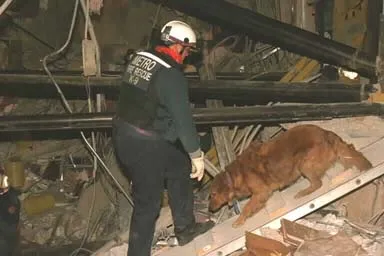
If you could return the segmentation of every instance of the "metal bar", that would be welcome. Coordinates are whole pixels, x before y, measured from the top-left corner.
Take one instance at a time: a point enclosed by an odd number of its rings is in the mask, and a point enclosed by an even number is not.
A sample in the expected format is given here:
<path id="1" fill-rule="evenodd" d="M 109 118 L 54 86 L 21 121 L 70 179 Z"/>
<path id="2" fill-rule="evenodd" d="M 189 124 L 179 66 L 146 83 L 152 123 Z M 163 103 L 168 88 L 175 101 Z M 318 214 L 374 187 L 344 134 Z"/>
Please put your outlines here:
<path id="1" fill-rule="evenodd" d="M 237 32 L 238 33 L 244 33 L 266 43 L 273 45 L 297 54 L 303 55 L 316 60 L 350 69 L 370 78 L 375 77 L 375 61 L 368 56 L 367 54 L 347 45 L 331 40 L 310 32 L 254 12 L 230 3 L 224 0 L 196 0 L 192 1 L 176 0 L 150 0 L 151 2 L 162 3 L 170 7 L 187 14 L 211 23 L 217 24 Z"/>
<path id="2" fill-rule="evenodd" d="M 383 8 L 381 13 L 380 16 L 379 35 L 379 45 L 377 61 L 377 70 L 378 72 L 377 81 L 381 86 L 381 90 L 382 90 L 384 82 L 384 10 Z M 384 4 L 382 4 L 383 6 L 384 9 Z"/>
<path id="3" fill-rule="evenodd" d="M 286 105 L 282 104 L 273 106 L 233 107 L 225 107 L 217 109 L 203 108 L 195 108 L 192 110 L 195 123 L 200 127 L 204 127 L 225 126 L 239 124 L 244 125 L 257 123 L 258 124 L 271 124 L 293 122 L 297 121 L 324 120 L 336 118 L 364 116 L 379 116 L 383 115 L 384 111 L 383 105 L 378 103 L 339 103 L 335 104 L 312 104 Z M 50 131 L 83 130 L 108 129 L 111 128 L 111 123 L 114 113 L 80 113 L 76 114 L 39 115 L 29 116 L 4 116 L 0 117 L 0 132 Z"/>
<path id="4" fill-rule="evenodd" d="M 326 87 L 327 89 L 338 88 L 343 88 L 345 89 L 357 87 L 355 84 L 348 84 L 336 82 L 327 82 L 313 83 L 309 84 L 297 82 L 292 83 L 271 81 L 264 79 L 269 74 L 261 75 L 259 76 L 264 80 L 254 81 L 243 81 L 249 76 L 236 73 L 218 73 L 216 79 L 211 81 L 201 81 L 198 74 L 192 73 L 186 73 L 185 75 L 188 79 L 191 86 L 195 87 L 199 86 L 202 87 L 208 86 L 212 87 L 214 86 L 219 87 L 226 86 L 226 87 L 242 85 L 243 86 L 249 85 L 262 86 L 306 86 L 310 87 L 315 86 Z M 48 85 L 52 86 L 52 83 L 49 77 L 45 74 L 38 72 L 21 73 L 1 72 L 0 75 L 0 86 L 12 85 L 19 86 L 25 86 L 32 85 L 37 86 Z M 83 87 L 88 78 L 74 72 L 57 72 L 53 74 L 57 83 L 63 86 Z M 102 77 L 89 77 L 89 82 L 91 86 L 102 87 L 120 87 L 121 75 L 113 72 L 109 72 Z M 284 76 L 279 74 L 275 78 Z M 250 77 L 253 74 L 249 74 Z"/>
<path id="5" fill-rule="evenodd" d="M 250 124 L 254 123 L 271 124 L 282 123 L 306 120 L 319 120 L 330 119 L 338 117 L 346 117 L 370 115 L 382 115 L 382 104 L 350 103 L 339 103 L 335 104 L 313 104 L 291 105 L 262 106 L 250 107 L 225 107 L 214 111 L 202 108 L 200 109 L 194 109 L 194 117 L 197 124 L 204 125 L 209 125 L 242 124 Z"/>
<path id="6" fill-rule="evenodd" d="M 368 98 L 368 93 L 376 91 L 372 85 L 367 85 L 363 86 L 359 85 L 350 86 L 345 84 L 335 83 L 304 83 L 298 82 L 290 83 L 274 82 L 226 81 L 190 81 L 190 97 L 194 100 L 198 100 L 202 97 L 206 98 L 250 102 L 256 102 L 260 104 L 266 104 L 269 102 L 294 102 L 305 103 L 346 102 L 354 102 L 364 100 Z M 361 89 L 364 93 L 361 94 Z"/>
<path id="7" fill-rule="evenodd" d="M 227 72 L 216 72 L 216 80 L 242 80 L 252 78 L 249 80 L 270 81 L 278 81 L 283 77 L 286 72 L 284 71 L 272 71 L 268 72 L 264 72 L 259 74 L 253 73 Z M 36 70 L 21 71 L 19 70 L 1 70 L 0 77 L 5 76 L 11 76 L 16 79 L 20 78 L 21 80 L 25 76 L 32 76 L 33 79 L 35 75 L 36 76 L 46 76 L 46 73 Z M 52 73 L 54 77 L 76 77 L 80 80 L 84 79 L 81 71 L 54 71 Z M 108 78 L 113 79 L 120 78 L 122 71 L 102 71 L 103 75 L 103 78 L 108 79 Z M 187 79 L 194 80 L 200 80 L 200 76 L 198 72 L 186 72 L 184 74 Z"/>
<path id="8" fill-rule="evenodd" d="M 381 0 L 368 0 L 367 13 L 368 11 L 367 18 L 367 25 L 366 40 L 364 46 L 364 50 L 374 59 L 378 56 L 379 50 L 380 28 L 380 15 L 383 8 L 383 1 Z"/>
<path id="9" fill-rule="evenodd" d="M 339 83 L 288 83 L 265 81 L 216 80 L 210 81 L 203 81 L 189 80 L 189 90 L 191 101 L 195 102 L 199 101 L 203 102 L 207 99 L 214 99 L 244 103 L 245 104 L 266 104 L 271 101 L 276 102 L 318 103 L 341 102 L 359 102 L 368 98 L 368 94 L 375 91 L 373 84 L 361 85 L 350 85 Z M 0 74 L 0 95 L 35 98 L 57 98 L 57 92 L 48 76 L 34 75 L 6 74 Z M 76 99 L 87 98 L 86 91 L 84 90 L 85 78 L 80 76 L 55 76 L 55 79 L 68 99 Z M 119 90 L 120 77 L 104 77 L 99 78 L 91 77 L 89 83 L 92 87 L 92 93 L 96 94 L 99 93 L 105 94 L 108 99 L 117 99 Z"/>

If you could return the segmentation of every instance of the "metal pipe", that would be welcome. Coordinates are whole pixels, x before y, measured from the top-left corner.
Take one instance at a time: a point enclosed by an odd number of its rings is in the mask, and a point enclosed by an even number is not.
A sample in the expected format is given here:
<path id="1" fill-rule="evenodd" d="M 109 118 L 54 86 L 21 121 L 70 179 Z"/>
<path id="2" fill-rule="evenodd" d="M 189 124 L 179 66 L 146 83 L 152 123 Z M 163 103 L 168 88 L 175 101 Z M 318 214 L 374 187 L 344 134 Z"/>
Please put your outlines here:
<path id="1" fill-rule="evenodd" d="M 371 104 L 367 103 L 339 103 L 335 104 L 310 104 L 263 106 L 241 107 L 225 107 L 216 109 L 206 108 L 196 108 L 192 109 L 194 120 L 198 128 L 230 125 L 265 124 L 271 124 L 315 120 L 327 120 L 337 118 L 364 116 L 382 116 L 384 108 L 382 104 L 376 103 Z M 112 118 L 115 113 L 83 113 L 79 114 L 42 115 L 26 116 L 4 116 L 0 117 L 0 132 L 31 132 L 81 130 L 110 129 L 112 125 Z"/>
<path id="2" fill-rule="evenodd" d="M 325 38 L 316 34 L 262 15 L 230 3 L 224 0 L 195 0 L 191 1 L 177 0 L 169 0 L 165 1 L 159 0 L 149 0 L 152 2 L 159 3 L 161 2 L 169 7 L 211 23 L 216 24 L 240 33 L 244 33 L 258 40 L 292 52 L 298 54 L 329 64 L 340 66 L 359 73 L 370 78 L 375 77 L 375 60 L 372 60 L 367 54 L 347 45 Z"/>
<path id="3" fill-rule="evenodd" d="M 357 84 L 353 85 L 331 82 L 307 83 L 286 83 L 267 81 L 221 80 L 205 81 L 189 80 L 189 89 L 190 97 L 192 102 L 203 102 L 207 99 L 214 99 L 228 101 L 237 104 L 265 104 L 271 101 L 276 102 L 317 103 L 344 102 L 359 102 L 368 98 L 369 94 L 375 92 L 373 84 L 361 85 Z M 0 95 L 9 96 L 35 98 L 57 98 L 57 92 L 53 86 L 48 76 L 34 75 L 0 74 Z M 87 95 L 84 89 L 84 84 L 87 82 L 85 77 L 71 76 L 61 76 L 57 75 L 54 80 L 59 84 L 62 91 L 68 99 L 86 99 Z M 92 93 L 96 94 L 101 93 L 105 94 L 108 99 L 117 99 L 119 90 L 119 86 L 121 82 L 120 77 L 90 77 L 89 82 L 92 87 Z"/>
<path id="4" fill-rule="evenodd" d="M 260 81 L 278 81 L 287 73 L 284 71 L 272 71 L 270 72 L 257 73 L 225 72 L 218 72 L 215 74 L 217 80 L 249 80 Z M 24 70 L 1 70 L 0 78 L 4 76 L 8 78 L 14 77 L 15 78 L 19 76 L 22 78 L 26 76 L 31 76 L 32 79 L 40 76 L 46 76 L 47 73 L 36 70 L 31 71 L 31 70 L 26 71 Z M 81 71 L 51 71 L 52 75 L 56 77 L 68 77 L 79 80 L 83 77 Z M 93 79 L 115 80 L 121 78 L 122 71 L 102 71 L 103 76 L 99 78 L 98 76 Z M 200 80 L 200 75 L 196 72 L 186 72 L 184 74 L 187 79 L 192 80 Z"/>
<path id="5" fill-rule="evenodd" d="M 0 17 L 9 6 L 13 1 L 14 0 L 6 0 L 0 7 Z"/>
<path id="6" fill-rule="evenodd" d="M 372 58 L 376 58 L 378 55 L 379 48 L 380 26 L 380 15 L 383 8 L 383 1 L 381 0 L 368 0 L 367 11 L 367 21 L 366 38 L 366 42 L 364 45 L 364 49 Z"/>

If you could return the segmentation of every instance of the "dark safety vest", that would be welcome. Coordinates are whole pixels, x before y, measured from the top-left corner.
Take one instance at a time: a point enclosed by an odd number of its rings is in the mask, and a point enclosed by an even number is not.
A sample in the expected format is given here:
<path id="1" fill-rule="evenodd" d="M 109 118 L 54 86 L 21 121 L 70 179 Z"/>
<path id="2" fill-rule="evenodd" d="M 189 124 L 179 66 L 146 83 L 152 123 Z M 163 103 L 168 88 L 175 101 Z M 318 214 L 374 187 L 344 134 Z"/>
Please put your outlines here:
<path id="1" fill-rule="evenodd" d="M 141 51 L 143 52 L 137 52 L 131 59 L 127 66 L 122 78 L 123 82 L 120 89 L 120 95 L 117 107 L 117 116 L 129 123 L 139 128 L 151 130 L 152 128 L 153 122 L 156 116 L 158 106 L 158 99 L 155 86 L 156 75 L 161 69 L 168 68 L 172 66 L 157 56 L 149 52 Z"/>

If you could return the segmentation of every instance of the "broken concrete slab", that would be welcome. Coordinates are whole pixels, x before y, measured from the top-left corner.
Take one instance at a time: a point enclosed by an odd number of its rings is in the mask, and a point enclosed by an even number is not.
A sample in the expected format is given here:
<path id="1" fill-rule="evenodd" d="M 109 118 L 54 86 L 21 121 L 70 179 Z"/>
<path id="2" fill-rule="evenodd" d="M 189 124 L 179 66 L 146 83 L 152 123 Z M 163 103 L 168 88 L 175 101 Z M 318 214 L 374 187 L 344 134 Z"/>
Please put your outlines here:
<path id="1" fill-rule="evenodd" d="M 369 256 L 373 256 L 380 255 L 381 249 L 380 241 L 379 243 L 375 238 L 368 237 L 364 234 L 359 233 L 356 229 L 351 228 L 345 221 L 345 218 L 336 216 L 332 214 L 329 214 L 324 217 L 318 218 L 305 219 L 301 219 L 295 222 L 317 230 L 322 230 L 327 232 L 332 235 L 336 235 L 340 231 L 342 230 L 351 237 L 351 239 L 364 249 L 366 251 L 367 251 Z M 364 225 L 364 228 L 374 231 L 381 228 L 377 226 L 375 228 L 371 225 Z M 380 234 L 377 236 L 380 237 Z M 346 231 L 351 230 L 348 232 Z"/>
<path id="2" fill-rule="evenodd" d="M 368 253 L 360 246 L 356 243 L 347 235 L 342 231 L 337 234 L 328 238 L 322 238 L 310 241 L 306 241 L 299 247 L 295 253 L 295 256 L 322 256 L 326 255 L 339 256 L 351 255 L 362 256 L 368 256 Z"/>
<path id="3" fill-rule="evenodd" d="M 331 235 L 329 233 L 324 231 L 313 229 L 303 225 L 284 219 L 282 219 L 281 222 L 281 231 L 285 242 L 297 247 L 299 247 L 304 241 L 308 241 L 317 239 L 322 238 L 327 238 Z"/>
<path id="4" fill-rule="evenodd" d="M 371 183 L 358 190 L 347 195 L 336 202 L 334 204 L 337 209 L 345 208 L 346 216 L 349 220 L 356 222 L 368 223 L 373 216 L 381 212 L 384 206 L 384 184 L 380 183 Z M 361 208 L 361 202 L 364 202 L 365 206 Z M 366 200 L 370 198 L 372 200 Z"/>

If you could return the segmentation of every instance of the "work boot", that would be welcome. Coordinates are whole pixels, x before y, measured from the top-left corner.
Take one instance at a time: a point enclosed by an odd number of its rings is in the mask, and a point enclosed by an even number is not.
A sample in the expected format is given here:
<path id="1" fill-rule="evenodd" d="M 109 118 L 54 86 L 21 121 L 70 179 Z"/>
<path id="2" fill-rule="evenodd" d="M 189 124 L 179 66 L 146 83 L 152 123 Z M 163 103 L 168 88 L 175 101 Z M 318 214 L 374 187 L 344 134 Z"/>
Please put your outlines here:
<path id="1" fill-rule="evenodd" d="M 213 221 L 206 221 L 208 222 L 198 223 L 194 222 L 186 227 L 184 229 L 180 230 L 175 229 L 175 235 L 178 241 L 179 246 L 182 246 L 189 243 L 190 242 L 196 237 L 199 235 L 204 233 L 211 229 L 215 224 Z"/>

